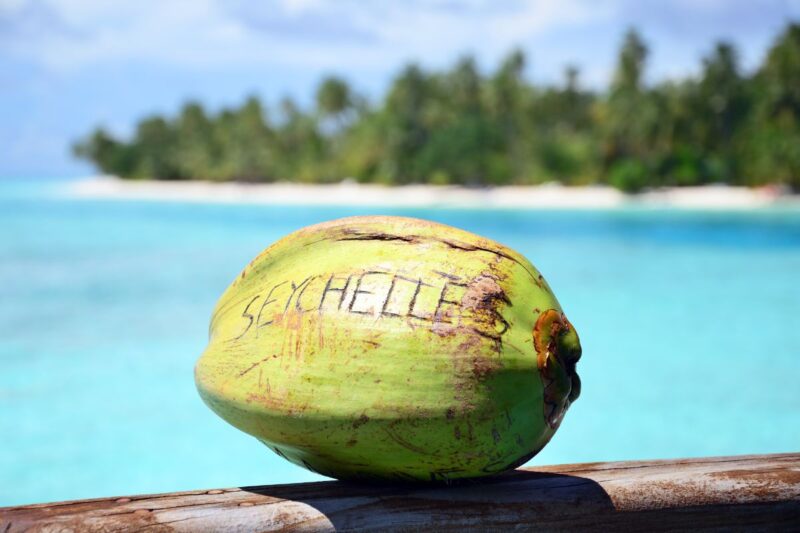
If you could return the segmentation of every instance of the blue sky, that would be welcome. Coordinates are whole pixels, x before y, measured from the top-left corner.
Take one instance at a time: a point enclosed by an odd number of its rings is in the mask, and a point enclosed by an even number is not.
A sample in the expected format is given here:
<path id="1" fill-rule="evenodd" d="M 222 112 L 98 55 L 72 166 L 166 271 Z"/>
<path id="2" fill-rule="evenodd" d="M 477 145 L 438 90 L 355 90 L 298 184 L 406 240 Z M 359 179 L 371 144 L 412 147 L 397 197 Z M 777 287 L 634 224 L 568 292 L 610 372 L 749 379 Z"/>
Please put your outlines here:
<path id="1" fill-rule="evenodd" d="M 134 0 L 0 0 L 0 177 L 54 177 L 92 174 L 92 168 L 71 158 L 69 144 L 100 123 L 121 136 L 129 133 L 138 119 L 149 113 L 174 113 L 186 99 L 198 99 L 213 110 L 240 103 L 248 94 L 257 94 L 270 103 L 287 94 L 307 103 L 320 77 L 332 72 L 344 76 L 362 93 L 377 98 L 400 66 L 411 60 L 430 68 L 447 66 L 464 53 L 474 53 L 483 69 L 489 70 L 515 45 L 525 50 L 529 60 L 528 77 L 536 83 L 558 82 L 566 63 L 579 65 L 585 85 L 601 88 L 609 78 L 624 29 L 633 25 L 641 31 L 651 49 L 648 77 L 651 81 L 692 75 L 716 39 L 727 39 L 738 46 L 744 68 L 751 69 L 759 62 L 776 34 L 791 20 L 800 20 L 800 0 L 555 0 L 404 0 L 266 0 L 258 2 L 210 0 L 162 1 Z"/>

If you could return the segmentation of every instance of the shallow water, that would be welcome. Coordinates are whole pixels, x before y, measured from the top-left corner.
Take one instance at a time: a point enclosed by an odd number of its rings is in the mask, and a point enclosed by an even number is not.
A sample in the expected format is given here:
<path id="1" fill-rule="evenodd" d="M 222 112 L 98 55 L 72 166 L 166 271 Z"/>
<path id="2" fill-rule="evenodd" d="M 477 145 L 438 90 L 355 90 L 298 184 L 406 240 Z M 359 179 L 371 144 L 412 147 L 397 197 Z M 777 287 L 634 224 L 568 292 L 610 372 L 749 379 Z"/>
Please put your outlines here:
<path id="1" fill-rule="evenodd" d="M 798 451 L 800 440 L 800 212 L 766 210 L 749 213 L 647 211 L 634 209 L 582 212 L 267 207 L 114 201 L 67 200 L 54 193 L 54 184 L 0 183 L 0 501 L 0 505 L 113 495 L 314 480 L 322 478 L 284 461 L 252 438 L 226 425 L 202 404 L 194 389 L 192 366 L 205 345 L 209 315 L 218 296 L 251 258 L 278 237 L 311 223 L 354 214 L 398 214 L 433 219 L 491 237 L 522 252 L 542 271 L 580 333 L 585 355 L 578 367 L 583 382 L 582 397 L 572 406 L 554 439 L 530 464 Z"/>

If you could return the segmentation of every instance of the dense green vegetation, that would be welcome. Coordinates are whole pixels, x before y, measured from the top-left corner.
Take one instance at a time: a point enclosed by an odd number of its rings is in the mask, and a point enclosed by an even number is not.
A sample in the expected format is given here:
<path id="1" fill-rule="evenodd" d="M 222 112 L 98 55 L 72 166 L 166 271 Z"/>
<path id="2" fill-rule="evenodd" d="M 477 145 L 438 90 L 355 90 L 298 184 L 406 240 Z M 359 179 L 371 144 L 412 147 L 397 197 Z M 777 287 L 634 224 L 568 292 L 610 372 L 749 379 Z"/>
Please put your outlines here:
<path id="1" fill-rule="evenodd" d="M 100 128 L 75 146 L 75 154 L 93 162 L 100 170 L 127 178 L 332 182 L 349 176 L 363 182 L 485 185 L 539 183 L 554 180 L 569 184 L 606 183 L 628 191 L 651 187 L 722 182 L 754 186 L 776 182 L 800 190 L 800 24 L 791 24 L 779 35 L 758 70 L 746 76 L 739 66 L 734 46 L 719 42 L 704 60 L 698 77 L 648 86 L 643 82 L 649 48 L 633 29 L 624 37 L 611 87 L 601 94 L 581 89 L 578 68 L 567 67 L 562 85 L 553 87 L 534 86 L 524 78 L 525 56 L 514 50 L 491 75 L 482 75 L 472 58 L 465 57 L 446 72 L 428 72 L 413 64 L 402 69 L 380 102 L 372 105 L 353 91 L 344 80 L 332 76 L 319 84 L 314 109 L 302 109 L 289 98 L 268 113 L 257 98 L 251 96 L 242 107 L 210 115 L 197 103 L 187 103 L 176 118 L 150 117 L 139 122 L 134 137 L 125 143 Z"/>

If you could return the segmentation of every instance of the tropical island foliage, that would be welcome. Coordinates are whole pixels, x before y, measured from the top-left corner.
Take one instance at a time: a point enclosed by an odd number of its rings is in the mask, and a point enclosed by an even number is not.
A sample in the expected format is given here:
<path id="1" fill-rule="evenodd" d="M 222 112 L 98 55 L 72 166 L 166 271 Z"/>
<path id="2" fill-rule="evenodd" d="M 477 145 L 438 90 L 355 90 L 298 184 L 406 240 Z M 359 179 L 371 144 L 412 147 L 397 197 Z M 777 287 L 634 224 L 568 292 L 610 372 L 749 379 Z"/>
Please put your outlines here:
<path id="1" fill-rule="evenodd" d="M 510 53 L 494 72 L 484 76 L 470 57 L 463 58 L 446 72 L 428 72 L 413 64 L 400 71 L 381 100 L 373 104 L 354 92 L 342 78 L 330 77 L 319 84 L 313 109 L 303 109 L 289 98 L 268 110 L 253 96 L 240 107 L 209 115 L 199 103 L 187 103 L 176 117 L 151 116 L 140 121 L 131 140 L 119 140 L 100 127 L 74 147 L 77 156 L 91 160 L 101 171 L 127 178 L 178 180 L 335 182 L 349 176 L 359 181 L 392 184 L 418 183 L 479 185 L 528 184 L 556 181 L 568 184 L 607 183 L 630 192 L 649 187 L 726 183 L 753 186 L 776 183 L 800 190 L 800 24 L 789 24 L 776 39 L 759 68 L 749 74 L 742 73 L 734 46 L 720 41 L 704 59 L 697 76 L 649 85 L 644 82 L 648 48 L 640 35 L 632 29 L 625 35 L 610 88 L 600 93 L 581 88 L 578 68 L 567 67 L 562 85 L 545 87 L 532 84 L 524 78 L 525 58 L 521 50 Z"/>

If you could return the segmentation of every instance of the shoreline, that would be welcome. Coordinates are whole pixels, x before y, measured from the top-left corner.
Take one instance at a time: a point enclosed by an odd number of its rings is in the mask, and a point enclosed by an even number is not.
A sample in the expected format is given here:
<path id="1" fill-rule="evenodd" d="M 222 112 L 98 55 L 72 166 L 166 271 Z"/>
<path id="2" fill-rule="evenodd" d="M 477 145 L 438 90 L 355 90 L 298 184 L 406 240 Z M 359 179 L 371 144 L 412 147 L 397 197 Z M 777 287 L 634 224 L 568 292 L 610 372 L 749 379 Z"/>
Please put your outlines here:
<path id="1" fill-rule="evenodd" d="M 61 190 L 68 198 L 83 199 L 133 200 L 262 205 L 448 208 L 517 209 L 612 209 L 626 207 L 720 210 L 749 210 L 773 207 L 800 209 L 800 195 L 784 194 L 774 188 L 753 189 L 726 185 L 712 185 L 652 190 L 633 195 L 624 193 L 608 186 L 598 185 L 571 187 L 555 183 L 532 186 L 504 186 L 489 188 L 467 188 L 459 186 L 415 185 L 388 186 L 347 181 L 333 184 L 307 184 L 283 182 L 258 184 L 227 182 L 182 181 L 178 182 L 150 180 L 132 181 L 109 176 L 100 176 L 74 181 Z"/>

